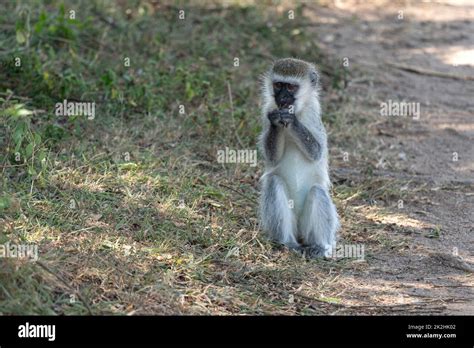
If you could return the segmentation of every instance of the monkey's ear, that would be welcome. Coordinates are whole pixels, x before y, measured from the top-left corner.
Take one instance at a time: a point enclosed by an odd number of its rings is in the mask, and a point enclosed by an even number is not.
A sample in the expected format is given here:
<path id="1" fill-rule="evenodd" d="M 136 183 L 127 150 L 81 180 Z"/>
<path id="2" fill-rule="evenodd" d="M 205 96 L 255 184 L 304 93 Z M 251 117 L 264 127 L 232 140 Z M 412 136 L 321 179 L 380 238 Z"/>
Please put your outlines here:
<path id="1" fill-rule="evenodd" d="M 313 70 L 314 71 L 311 71 L 309 75 L 311 83 L 314 87 L 318 86 L 319 82 L 319 73 L 318 75 L 317 71 Z"/>

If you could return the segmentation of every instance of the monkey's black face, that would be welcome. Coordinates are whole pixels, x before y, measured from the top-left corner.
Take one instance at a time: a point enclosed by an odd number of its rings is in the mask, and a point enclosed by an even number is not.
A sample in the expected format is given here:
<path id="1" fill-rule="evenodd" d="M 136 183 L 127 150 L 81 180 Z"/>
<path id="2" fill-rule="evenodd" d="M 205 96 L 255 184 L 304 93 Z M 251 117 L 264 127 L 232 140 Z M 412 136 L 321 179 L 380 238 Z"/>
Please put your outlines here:
<path id="1" fill-rule="evenodd" d="M 299 86 L 295 84 L 286 83 L 282 82 L 274 82 L 273 85 L 275 101 L 279 109 L 287 108 L 295 102 L 295 95 L 298 90 Z"/>

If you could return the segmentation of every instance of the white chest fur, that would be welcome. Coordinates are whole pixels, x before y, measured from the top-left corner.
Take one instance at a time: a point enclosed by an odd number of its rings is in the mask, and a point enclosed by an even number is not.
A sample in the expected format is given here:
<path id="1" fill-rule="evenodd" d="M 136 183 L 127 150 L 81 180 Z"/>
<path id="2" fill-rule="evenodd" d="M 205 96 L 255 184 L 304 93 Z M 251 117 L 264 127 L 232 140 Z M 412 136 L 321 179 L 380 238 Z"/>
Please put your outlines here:
<path id="1" fill-rule="evenodd" d="M 290 199 L 289 203 L 297 215 L 300 215 L 308 192 L 314 184 L 320 184 L 326 188 L 329 183 L 325 167 L 325 156 L 318 161 L 310 161 L 292 140 L 288 136 L 285 143 L 285 149 L 282 157 L 276 167 L 274 172 L 278 175 L 285 181 Z"/>

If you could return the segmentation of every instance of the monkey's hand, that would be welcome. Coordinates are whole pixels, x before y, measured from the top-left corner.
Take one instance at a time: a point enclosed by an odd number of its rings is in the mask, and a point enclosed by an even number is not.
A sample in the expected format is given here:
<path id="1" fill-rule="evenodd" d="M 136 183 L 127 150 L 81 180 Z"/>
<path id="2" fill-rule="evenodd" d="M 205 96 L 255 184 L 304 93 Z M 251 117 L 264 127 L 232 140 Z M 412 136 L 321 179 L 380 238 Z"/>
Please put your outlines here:
<path id="1" fill-rule="evenodd" d="M 295 114 L 288 109 L 281 109 L 280 112 L 280 124 L 284 126 L 285 128 L 289 126 L 291 126 L 296 122 L 296 118 Z"/>
<path id="2" fill-rule="evenodd" d="M 267 117 L 272 125 L 282 127 L 280 126 L 287 127 L 294 123 L 296 118 L 294 114 L 289 111 L 289 109 L 277 109 L 268 113 Z"/>
<path id="3" fill-rule="evenodd" d="M 267 116 L 270 122 L 273 126 L 281 126 L 280 119 L 281 121 L 281 115 L 280 117 L 281 110 L 277 109 L 268 113 Z"/>

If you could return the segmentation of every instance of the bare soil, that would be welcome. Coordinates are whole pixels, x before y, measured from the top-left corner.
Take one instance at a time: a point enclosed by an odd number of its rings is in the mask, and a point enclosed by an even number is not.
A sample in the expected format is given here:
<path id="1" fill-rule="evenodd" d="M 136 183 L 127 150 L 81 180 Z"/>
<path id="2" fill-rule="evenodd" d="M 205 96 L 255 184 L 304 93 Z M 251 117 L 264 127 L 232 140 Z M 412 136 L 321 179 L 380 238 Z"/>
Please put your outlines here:
<path id="1" fill-rule="evenodd" d="M 353 297 L 355 303 L 375 303 L 382 308 L 378 312 L 426 314 L 474 314 L 474 124 L 474 81 L 469 79 L 474 77 L 474 6 L 468 2 L 440 1 L 434 3 L 379 1 L 341 1 L 323 7 L 308 5 L 305 13 L 314 23 L 314 32 L 320 45 L 343 64 L 345 60 L 351 73 L 346 92 L 353 94 L 354 108 L 372 116 L 375 120 L 370 127 L 371 140 L 379 145 L 366 156 L 367 162 L 378 158 L 378 172 L 381 177 L 398 178 L 407 182 L 407 191 L 401 210 L 394 201 L 391 210 L 395 216 L 403 216 L 392 221 L 399 226 L 414 226 L 410 233 L 402 237 L 409 242 L 406 248 L 383 249 L 368 260 L 368 267 L 354 273 L 347 281 L 352 283 L 352 289 L 345 294 L 346 300 Z M 389 101 L 420 103 L 420 117 L 404 116 L 380 116 L 380 104 Z M 357 181 L 358 163 L 344 173 Z"/>

